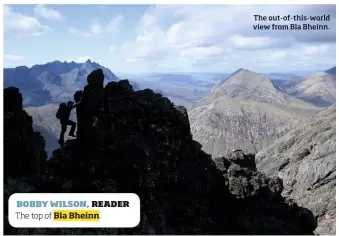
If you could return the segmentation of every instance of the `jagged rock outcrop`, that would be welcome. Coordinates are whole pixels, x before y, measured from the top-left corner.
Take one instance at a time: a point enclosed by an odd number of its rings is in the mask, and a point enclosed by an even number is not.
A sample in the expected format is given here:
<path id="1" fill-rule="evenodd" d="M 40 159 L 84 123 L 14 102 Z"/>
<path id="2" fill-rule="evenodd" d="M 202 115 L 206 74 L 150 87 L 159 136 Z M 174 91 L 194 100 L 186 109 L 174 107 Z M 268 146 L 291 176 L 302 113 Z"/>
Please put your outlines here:
<path id="1" fill-rule="evenodd" d="M 6 180 L 5 187 L 7 196 L 16 191 L 59 192 L 133 192 L 139 195 L 141 202 L 141 221 L 137 227 L 129 229 L 14 229 L 5 223 L 5 233 L 46 234 L 312 234 L 315 222 L 310 212 L 284 201 L 279 195 L 281 187 L 279 181 L 265 179 L 255 170 L 253 159 L 247 160 L 248 155 L 236 156 L 229 160 L 240 166 L 239 172 L 237 167 L 215 163 L 210 156 L 201 150 L 201 145 L 192 139 L 186 110 L 182 107 L 175 107 L 169 99 L 148 89 L 134 92 L 127 80 L 116 82 L 110 82 L 104 88 L 98 83 L 87 85 L 83 91 L 80 105 L 77 109 L 79 127 L 77 139 L 67 141 L 65 147 L 56 150 L 37 179 Z M 251 189 L 252 185 L 257 186 L 256 190 L 243 191 L 240 189 Z M 271 198 L 267 198 L 265 193 L 273 190 Z M 229 174 L 224 175 L 224 169 L 229 170 Z M 263 180 L 263 184 L 252 183 Z M 269 203 L 262 209 L 264 201 Z M 100 76 L 101 71 L 94 72 Z"/>
<path id="2" fill-rule="evenodd" d="M 298 207 L 293 201 L 285 201 L 281 194 L 283 190 L 283 183 L 281 179 L 277 177 L 270 178 L 257 170 L 255 162 L 255 155 L 243 153 L 241 150 L 236 150 L 225 157 L 221 157 L 214 159 L 218 168 L 223 174 L 227 188 L 233 195 L 242 200 L 242 205 L 238 206 L 238 214 L 235 215 L 249 234 L 257 234 L 259 231 L 262 234 L 277 234 L 277 232 L 283 233 L 287 228 L 292 231 L 297 232 L 300 226 L 305 227 L 312 221 L 313 215 L 308 209 Z M 313 227 L 317 227 L 315 221 Z"/>
<path id="3" fill-rule="evenodd" d="M 47 156 L 45 149 L 45 142 L 42 136 L 38 132 L 34 132 L 32 126 L 32 117 L 27 114 L 23 109 L 23 99 L 21 94 L 17 88 L 13 87 L 4 89 L 4 148 L 5 146 L 4 155 L 4 164 L 5 178 L 10 176 L 17 177 L 25 176 L 38 173 Z"/>
<path id="4" fill-rule="evenodd" d="M 335 212 L 336 206 L 336 199 L 335 201 L 336 190 L 336 105 L 332 106 L 313 117 L 300 123 L 293 128 L 282 137 L 260 152 L 256 156 L 257 165 L 259 170 L 264 172 L 271 176 L 278 176 L 283 179 L 284 186 L 283 196 L 293 199 L 301 206 L 305 207 L 312 210 L 318 221 L 318 226 L 315 232 L 321 234 L 336 234 L 336 216 Z"/>

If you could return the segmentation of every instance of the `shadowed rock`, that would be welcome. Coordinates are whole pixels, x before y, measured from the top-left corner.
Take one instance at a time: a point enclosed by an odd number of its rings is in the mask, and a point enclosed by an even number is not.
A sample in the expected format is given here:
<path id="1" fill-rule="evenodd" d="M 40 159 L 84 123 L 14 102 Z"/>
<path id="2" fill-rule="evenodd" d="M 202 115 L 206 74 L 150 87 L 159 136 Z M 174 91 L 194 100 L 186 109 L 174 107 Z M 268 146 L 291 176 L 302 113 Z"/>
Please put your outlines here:
<path id="1" fill-rule="evenodd" d="M 104 81 L 104 74 L 102 69 L 98 69 L 93 71 L 88 75 L 87 80 L 88 84 L 94 87 L 103 87 Z"/>
<path id="2" fill-rule="evenodd" d="M 277 177 L 270 178 L 264 174 L 256 170 L 255 165 L 254 155 L 250 154 L 245 154 L 240 150 L 229 154 L 225 157 L 220 157 L 215 159 L 217 167 L 221 172 L 224 178 L 226 187 L 236 198 L 240 200 L 237 207 L 237 214 L 234 215 L 243 226 L 245 231 L 250 234 L 286 234 L 288 230 L 294 234 L 304 234 L 303 230 L 309 227 L 314 229 L 317 225 L 313 216 L 312 212 L 305 208 L 301 208 L 292 201 L 286 201 L 281 195 L 283 188 L 283 180 Z"/>
<path id="3" fill-rule="evenodd" d="M 28 184 L 38 192 L 114 192 L 132 192 L 139 195 L 141 202 L 141 221 L 137 227 L 129 229 L 16 229 L 6 226 L 6 233 L 55 234 L 229 234 L 312 234 L 314 227 L 314 220 L 307 210 L 301 209 L 295 204 L 285 202 L 280 195 L 282 187 L 279 179 L 269 179 L 257 171 L 253 162 L 253 156 L 237 153 L 220 162 L 214 162 L 211 157 L 201 150 L 201 145 L 192 139 L 186 112 L 181 108 L 176 108 L 170 100 L 148 89 L 134 92 L 127 81 L 119 83 L 108 83 L 105 88 L 86 85 L 83 95 L 83 102 L 80 107 L 80 121 L 84 131 L 79 134 L 76 140 L 67 141 L 65 148 L 56 150 L 52 159 L 47 162 L 37 182 Z M 5 187 L 13 192 L 21 191 L 20 185 L 15 188 L 7 181 Z"/>
<path id="4" fill-rule="evenodd" d="M 18 89 L 13 87 L 4 89 L 4 148 L 5 146 L 4 155 L 4 166 L 5 178 L 10 176 L 15 177 L 20 177 L 38 173 L 41 166 L 47 157 L 47 153 L 45 151 L 45 141 L 39 132 L 34 132 L 32 126 L 32 117 L 27 114 L 23 109 L 22 104 L 22 96 Z"/>

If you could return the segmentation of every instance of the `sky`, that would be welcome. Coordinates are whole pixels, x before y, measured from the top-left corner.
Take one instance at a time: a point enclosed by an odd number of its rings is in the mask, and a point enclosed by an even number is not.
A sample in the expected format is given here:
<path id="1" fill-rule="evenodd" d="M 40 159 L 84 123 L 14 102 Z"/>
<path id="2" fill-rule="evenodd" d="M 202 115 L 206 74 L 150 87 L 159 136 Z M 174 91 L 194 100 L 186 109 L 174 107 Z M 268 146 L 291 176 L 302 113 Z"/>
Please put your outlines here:
<path id="1" fill-rule="evenodd" d="M 4 5 L 4 67 L 11 67 L 25 65 L 44 64 L 55 60 L 83 62 L 89 59 L 109 68 L 114 72 L 126 73 L 171 72 L 231 72 L 243 67 L 258 72 L 321 71 L 335 66 L 336 16 L 335 5 L 51 5 Z M 329 30 L 254 30 L 253 25 L 292 24 L 306 24 L 304 23 L 328 25 Z M 254 15 L 271 16 L 292 16 L 296 15 L 313 16 L 330 15 L 330 21 L 301 21 L 297 22 L 271 21 L 255 21 Z"/>

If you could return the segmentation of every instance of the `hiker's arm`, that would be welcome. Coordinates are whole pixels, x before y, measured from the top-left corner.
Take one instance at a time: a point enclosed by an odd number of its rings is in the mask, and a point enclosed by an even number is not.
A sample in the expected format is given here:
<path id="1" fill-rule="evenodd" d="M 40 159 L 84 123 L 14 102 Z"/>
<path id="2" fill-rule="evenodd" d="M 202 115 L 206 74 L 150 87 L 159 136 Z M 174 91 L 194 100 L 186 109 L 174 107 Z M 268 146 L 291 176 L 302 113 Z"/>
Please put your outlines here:
<path id="1" fill-rule="evenodd" d="M 82 97 L 79 101 L 72 106 L 72 109 L 80 105 L 80 104 L 82 100 Z"/>

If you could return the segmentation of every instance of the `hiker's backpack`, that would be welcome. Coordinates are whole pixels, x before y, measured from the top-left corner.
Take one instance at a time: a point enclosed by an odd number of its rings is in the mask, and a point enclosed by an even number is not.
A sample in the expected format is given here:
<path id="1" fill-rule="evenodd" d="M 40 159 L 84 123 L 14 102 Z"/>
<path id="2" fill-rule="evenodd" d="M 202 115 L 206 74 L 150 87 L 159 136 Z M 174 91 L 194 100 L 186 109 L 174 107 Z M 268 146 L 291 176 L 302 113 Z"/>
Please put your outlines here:
<path id="1" fill-rule="evenodd" d="M 67 107 L 66 103 L 61 103 L 59 106 L 59 108 L 56 114 L 56 118 L 59 119 L 62 117 L 63 113 L 65 113 L 65 111 L 67 108 Z"/>

